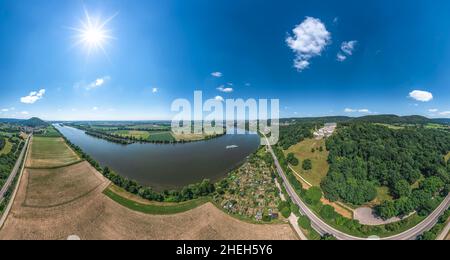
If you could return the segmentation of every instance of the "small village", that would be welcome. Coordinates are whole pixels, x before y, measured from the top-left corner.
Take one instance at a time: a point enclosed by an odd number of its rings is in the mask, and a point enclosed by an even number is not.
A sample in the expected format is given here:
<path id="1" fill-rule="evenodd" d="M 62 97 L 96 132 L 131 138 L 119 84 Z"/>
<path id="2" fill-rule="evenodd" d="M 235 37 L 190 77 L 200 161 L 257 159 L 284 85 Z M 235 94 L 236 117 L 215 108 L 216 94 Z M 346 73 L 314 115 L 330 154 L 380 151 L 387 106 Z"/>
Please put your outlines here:
<path id="1" fill-rule="evenodd" d="M 326 123 L 323 128 L 320 129 L 314 132 L 314 138 L 315 136 L 316 140 L 320 140 L 326 138 L 331 137 L 335 131 L 337 127 L 337 124 L 335 123 Z"/>

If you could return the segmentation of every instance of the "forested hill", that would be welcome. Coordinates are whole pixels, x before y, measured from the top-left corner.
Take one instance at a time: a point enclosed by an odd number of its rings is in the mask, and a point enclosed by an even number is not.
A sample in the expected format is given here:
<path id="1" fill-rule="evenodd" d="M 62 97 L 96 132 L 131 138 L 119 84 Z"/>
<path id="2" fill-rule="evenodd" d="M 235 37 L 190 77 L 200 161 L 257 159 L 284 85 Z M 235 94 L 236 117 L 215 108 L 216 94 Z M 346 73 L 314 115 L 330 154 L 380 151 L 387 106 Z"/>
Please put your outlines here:
<path id="1" fill-rule="evenodd" d="M 436 118 L 438 119 L 433 119 L 433 122 L 436 123 L 441 124 L 450 125 L 450 118 Z"/>
<path id="2" fill-rule="evenodd" d="M 343 128 L 327 140 L 327 148 L 330 152 L 329 157 L 330 169 L 328 175 L 323 181 L 321 186 L 327 198 L 333 201 L 339 200 L 356 205 L 361 205 L 376 198 L 378 187 L 388 187 L 394 200 L 383 203 L 378 209 L 379 215 L 384 218 L 389 218 L 400 215 L 407 215 L 415 210 L 420 214 L 427 215 L 440 203 L 441 198 L 447 195 L 450 190 L 450 165 L 445 162 L 444 157 L 450 150 L 450 135 L 446 132 L 418 127 L 395 130 L 383 126 L 366 123 L 354 123 Z"/>
<path id="3" fill-rule="evenodd" d="M 370 116 L 356 117 L 337 116 L 323 117 L 297 118 L 285 119 L 280 120 L 283 123 L 290 123 L 294 122 L 301 123 L 322 123 L 333 122 L 337 123 L 354 122 L 382 123 L 387 124 L 425 124 L 434 122 L 434 120 L 421 116 L 416 115 L 408 116 L 386 115 L 368 115 Z"/>
<path id="4" fill-rule="evenodd" d="M 392 124 L 425 124 L 430 123 L 433 121 L 432 120 L 422 116 L 412 115 L 414 116 L 403 116 L 403 117 L 395 115 L 369 115 L 371 116 L 366 116 L 353 119 L 352 121 L 357 122 L 379 123 Z"/>
<path id="5" fill-rule="evenodd" d="M 20 124 L 25 126 L 32 127 L 44 127 L 49 126 L 49 123 L 46 122 L 38 118 L 34 117 L 33 118 L 20 122 Z"/>
<path id="6" fill-rule="evenodd" d="M 0 123 L 6 123 L 11 124 L 24 126 L 31 127 L 46 127 L 50 124 L 44 121 L 39 118 L 34 117 L 27 120 L 15 119 L 0 119 Z"/>

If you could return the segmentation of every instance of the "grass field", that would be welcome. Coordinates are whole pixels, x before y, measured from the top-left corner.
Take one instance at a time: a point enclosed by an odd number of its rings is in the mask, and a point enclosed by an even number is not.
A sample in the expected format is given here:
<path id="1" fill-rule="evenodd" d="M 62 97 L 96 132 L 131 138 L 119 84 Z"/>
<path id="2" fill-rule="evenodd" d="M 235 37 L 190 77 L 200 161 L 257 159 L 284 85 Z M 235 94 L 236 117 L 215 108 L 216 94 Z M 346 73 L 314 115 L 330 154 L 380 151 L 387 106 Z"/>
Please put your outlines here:
<path id="1" fill-rule="evenodd" d="M 385 127 L 395 130 L 400 130 L 406 128 L 403 126 L 394 125 L 388 124 L 376 123 L 375 125 L 385 126 Z"/>
<path id="2" fill-rule="evenodd" d="M 1 151 L 0 150 L 0 155 L 6 154 L 5 155 L 10 153 L 13 145 L 11 144 L 13 143 L 9 142 L 6 138 L 5 141 L 5 145 Z"/>
<path id="3" fill-rule="evenodd" d="M 392 201 L 393 199 L 393 197 L 391 195 L 388 187 L 377 187 L 377 197 L 372 201 L 362 206 L 364 206 L 374 208 L 374 207 L 379 205 L 383 203 L 385 201 Z M 356 205 L 355 208 L 357 208 Z"/>
<path id="4" fill-rule="evenodd" d="M 314 186 L 320 187 L 320 184 L 323 178 L 327 175 L 329 168 L 328 162 L 327 161 L 329 153 L 326 150 L 325 143 L 324 139 L 320 140 L 312 139 L 307 139 L 291 147 L 286 151 L 285 150 L 285 155 L 292 153 L 300 160 L 300 164 L 297 166 L 293 166 L 294 170 L 302 176 L 303 178 Z M 302 163 L 305 159 L 311 159 L 313 167 L 311 171 L 304 171 L 302 168 Z M 323 150 L 321 153 L 318 149 L 322 146 Z M 313 147 L 315 150 L 314 154 L 312 151 Z"/>
<path id="5" fill-rule="evenodd" d="M 135 131 L 123 130 L 119 130 L 121 131 L 116 131 L 112 133 L 117 134 L 124 137 L 134 137 L 134 138 L 147 140 L 149 138 L 150 134 L 149 132 L 145 131 Z"/>
<path id="6" fill-rule="evenodd" d="M 166 215 L 175 214 L 188 211 L 198 207 L 208 202 L 210 202 L 210 198 L 201 198 L 199 199 L 181 203 L 157 203 L 143 200 L 113 185 L 112 185 L 104 191 L 104 194 L 116 202 L 123 206 L 135 211 L 141 212 L 147 214 L 162 215 Z"/>
<path id="7" fill-rule="evenodd" d="M 32 168 L 52 168 L 64 166 L 68 165 L 73 164 L 80 161 L 80 159 L 67 145 L 62 138 L 42 137 L 33 137 L 32 143 L 31 154 L 28 159 L 27 163 L 27 167 Z"/>
<path id="8" fill-rule="evenodd" d="M 181 141 L 198 141 L 203 140 L 207 138 L 207 135 L 205 134 L 195 134 L 190 133 L 186 134 L 176 135 L 175 134 L 173 135 L 176 140 Z"/>
<path id="9" fill-rule="evenodd" d="M 163 131 L 165 132 L 151 132 L 149 137 L 148 138 L 149 141 L 173 141 L 175 140 L 171 132 L 167 131 Z"/>
<path id="10" fill-rule="evenodd" d="M 450 158 L 450 152 L 445 156 L 445 160 L 448 161 Z"/>
<path id="11" fill-rule="evenodd" d="M 430 123 L 428 124 L 424 127 L 431 129 L 446 129 L 450 128 L 446 125 L 438 124 Z"/>

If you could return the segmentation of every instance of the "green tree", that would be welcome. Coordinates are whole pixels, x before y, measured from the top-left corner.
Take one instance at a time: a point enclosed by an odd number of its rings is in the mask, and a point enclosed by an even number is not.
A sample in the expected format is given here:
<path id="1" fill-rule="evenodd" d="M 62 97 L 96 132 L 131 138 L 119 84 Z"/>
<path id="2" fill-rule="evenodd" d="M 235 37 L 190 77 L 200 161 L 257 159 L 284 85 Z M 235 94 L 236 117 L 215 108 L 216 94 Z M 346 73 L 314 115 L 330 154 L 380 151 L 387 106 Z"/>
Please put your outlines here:
<path id="1" fill-rule="evenodd" d="M 295 166 L 299 165 L 299 161 L 295 156 L 293 153 L 290 153 L 288 154 L 286 160 L 287 158 L 288 163 L 294 166 Z"/>
<path id="2" fill-rule="evenodd" d="M 395 206 L 394 202 L 390 201 L 385 201 L 380 205 L 376 207 L 376 211 L 377 215 L 385 220 L 387 220 L 394 217 L 398 215 L 398 212 Z"/>
<path id="3" fill-rule="evenodd" d="M 282 209 L 281 212 L 282 216 L 285 218 L 289 218 L 289 217 L 291 214 L 291 209 L 288 207 L 286 207 Z"/>
<path id="4" fill-rule="evenodd" d="M 320 201 L 322 197 L 322 192 L 320 188 L 316 187 L 311 187 L 313 188 L 308 189 L 305 194 L 305 200 L 308 204 L 313 205 L 317 205 Z"/>
<path id="5" fill-rule="evenodd" d="M 300 216 L 298 220 L 298 224 L 301 228 L 306 229 L 310 229 L 311 227 L 311 222 L 309 218 L 305 216 Z"/>
<path id="6" fill-rule="evenodd" d="M 310 159 L 306 159 L 305 161 L 304 159 L 302 166 L 303 170 L 307 171 L 312 170 L 312 161 Z"/>
<path id="7" fill-rule="evenodd" d="M 328 205 L 324 205 L 320 211 L 320 215 L 325 219 L 330 221 L 335 219 L 337 216 L 337 214 L 335 210 L 332 206 Z"/>
<path id="8" fill-rule="evenodd" d="M 403 197 L 407 197 L 411 195 L 411 188 L 408 182 L 404 179 L 401 180 L 399 180 L 396 184 L 395 182 L 393 192 L 395 197 L 399 198 Z"/>

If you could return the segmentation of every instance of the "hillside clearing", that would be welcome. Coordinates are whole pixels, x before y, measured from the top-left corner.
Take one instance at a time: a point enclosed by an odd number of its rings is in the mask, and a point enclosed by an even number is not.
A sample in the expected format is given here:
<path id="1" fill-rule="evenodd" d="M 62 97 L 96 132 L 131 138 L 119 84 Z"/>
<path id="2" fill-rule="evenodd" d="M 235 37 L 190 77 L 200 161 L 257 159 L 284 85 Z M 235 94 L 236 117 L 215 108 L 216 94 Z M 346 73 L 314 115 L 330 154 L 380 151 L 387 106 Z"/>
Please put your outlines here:
<path id="1" fill-rule="evenodd" d="M 0 150 L 0 155 L 5 155 L 10 153 L 13 145 L 12 144 L 12 143 L 8 141 L 10 140 L 5 139 L 5 145 L 1 151 Z"/>
<path id="2" fill-rule="evenodd" d="M 286 154 L 293 153 L 300 162 L 298 166 L 292 166 L 295 171 L 303 178 L 308 182 L 314 186 L 319 187 L 322 180 L 328 173 L 329 167 L 327 161 L 328 157 L 328 153 L 325 146 L 325 140 L 307 139 L 291 147 L 283 153 Z M 313 165 L 312 170 L 306 171 L 302 169 L 302 162 L 306 159 L 310 159 Z M 320 147 L 322 147 L 322 151 L 319 151 Z M 313 148 L 316 152 L 311 152 Z"/>

